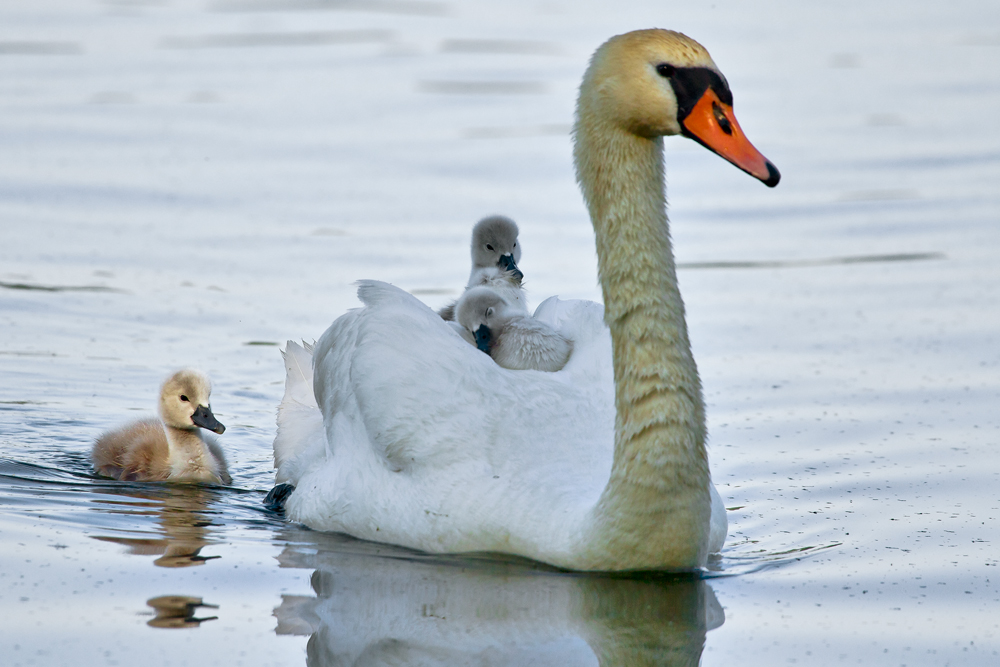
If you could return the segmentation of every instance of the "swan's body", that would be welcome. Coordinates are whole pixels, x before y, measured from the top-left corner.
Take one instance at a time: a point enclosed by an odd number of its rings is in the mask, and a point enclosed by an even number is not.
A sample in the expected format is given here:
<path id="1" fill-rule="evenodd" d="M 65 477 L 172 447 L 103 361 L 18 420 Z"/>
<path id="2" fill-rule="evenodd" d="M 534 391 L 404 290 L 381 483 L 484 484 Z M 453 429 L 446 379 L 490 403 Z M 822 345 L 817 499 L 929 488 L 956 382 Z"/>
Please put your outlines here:
<path id="1" fill-rule="evenodd" d="M 491 288 L 504 298 L 511 306 L 524 314 L 528 313 L 527 305 L 522 284 L 523 275 L 516 263 L 520 261 L 522 247 L 518 241 L 519 230 L 515 222 L 504 216 L 495 215 L 481 219 L 473 228 L 471 244 L 472 269 L 465 290 L 483 286 Z M 456 321 L 455 310 L 458 302 L 454 302 L 438 311 L 442 318 L 448 321 Z"/>
<path id="2" fill-rule="evenodd" d="M 679 33 L 650 29 L 612 38 L 595 53 L 581 87 L 575 131 L 575 163 L 594 226 L 605 305 L 548 300 L 535 315 L 575 344 L 567 366 L 555 373 L 506 370 L 461 341 L 438 316 L 410 295 L 383 283 L 364 281 L 358 293 L 366 307 L 342 315 L 319 340 L 314 351 L 314 377 L 289 372 L 275 446 L 278 481 L 295 485 L 285 505 L 290 518 L 313 527 L 435 552 L 494 551 L 517 554 L 567 568 L 588 570 L 685 569 L 704 566 L 708 553 L 721 548 L 726 532 L 725 512 L 710 480 L 705 442 L 704 403 L 686 329 L 667 226 L 661 135 L 685 132 L 770 185 L 777 184 L 778 173 L 746 140 L 731 114 L 731 94 L 704 48 Z M 308 351 L 290 344 L 285 358 L 304 366 Z"/>
<path id="3" fill-rule="evenodd" d="M 94 444 L 91 456 L 95 471 L 101 475 L 127 481 L 175 481 L 231 484 L 225 457 L 216 439 L 210 436 L 203 439 L 199 429 L 205 428 L 221 434 L 226 428 L 214 418 L 209 405 L 210 384 L 206 376 L 196 371 L 182 370 L 169 377 L 162 386 L 159 404 L 160 419 L 140 420 L 101 435 Z"/>
<path id="4" fill-rule="evenodd" d="M 529 316 L 512 307 L 498 292 L 486 287 L 477 287 L 466 291 L 456 306 L 457 319 L 464 329 L 471 334 L 478 349 L 490 355 L 497 364 L 510 370 L 534 370 L 554 372 L 564 368 L 572 350 L 571 342 L 543 321 Z"/>

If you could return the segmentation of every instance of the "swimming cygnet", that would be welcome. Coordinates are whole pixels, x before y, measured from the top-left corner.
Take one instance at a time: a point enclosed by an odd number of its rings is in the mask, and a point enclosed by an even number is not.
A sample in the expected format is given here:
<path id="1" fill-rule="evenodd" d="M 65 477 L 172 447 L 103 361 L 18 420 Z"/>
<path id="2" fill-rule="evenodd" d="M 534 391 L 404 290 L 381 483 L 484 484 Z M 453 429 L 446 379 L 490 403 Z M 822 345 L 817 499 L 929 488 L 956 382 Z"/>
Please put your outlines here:
<path id="1" fill-rule="evenodd" d="M 512 307 L 499 293 L 488 287 L 475 287 L 466 291 L 457 303 L 457 317 L 462 327 L 473 334 L 477 348 L 488 354 L 502 367 L 514 370 L 536 370 L 552 372 L 560 370 L 566 363 L 572 351 L 572 343 L 548 325 L 525 314 Z"/>
<path id="2" fill-rule="evenodd" d="M 472 268 L 466 290 L 479 286 L 489 286 L 502 295 L 509 305 L 526 314 L 528 312 L 522 284 L 523 274 L 517 266 L 521 256 L 521 247 L 517 239 L 519 231 L 515 222 L 504 216 L 497 215 L 484 218 L 473 227 L 471 247 Z M 438 311 L 442 318 L 448 321 L 455 321 L 456 301 Z"/>
<path id="3" fill-rule="evenodd" d="M 104 434 L 97 439 L 92 451 L 92 461 L 97 474 L 125 481 L 168 481 L 201 482 L 230 484 L 232 480 L 221 448 L 214 437 L 203 438 L 199 427 L 221 435 L 226 429 L 214 416 L 209 405 L 211 386 L 207 376 L 195 370 L 181 370 L 169 377 L 162 386 L 159 404 L 160 420 L 150 419 L 140 420 Z"/>

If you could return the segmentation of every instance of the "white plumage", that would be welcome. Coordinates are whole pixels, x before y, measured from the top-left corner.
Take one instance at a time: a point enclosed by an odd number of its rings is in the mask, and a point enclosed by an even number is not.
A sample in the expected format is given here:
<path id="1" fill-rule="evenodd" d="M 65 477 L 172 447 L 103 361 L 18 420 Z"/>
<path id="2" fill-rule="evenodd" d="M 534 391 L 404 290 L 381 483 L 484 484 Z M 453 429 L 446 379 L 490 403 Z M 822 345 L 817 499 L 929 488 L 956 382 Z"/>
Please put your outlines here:
<path id="1" fill-rule="evenodd" d="M 778 171 L 751 146 L 736 125 L 727 84 L 702 46 L 679 33 L 650 29 L 613 37 L 596 52 L 581 85 L 574 136 L 577 173 L 594 225 L 605 307 L 590 302 L 547 300 L 534 316 L 573 344 L 573 353 L 559 372 L 505 369 L 465 342 L 440 316 L 406 292 L 377 281 L 361 281 L 358 295 L 365 306 L 337 318 L 313 349 L 313 378 L 304 370 L 309 351 L 290 342 L 285 354 L 289 372 L 274 450 L 278 480 L 295 486 L 285 505 L 290 518 L 316 528 L 433 552 L 495 551 L 517 554 L 567 568 L 587 570 L 687 569 L 705 566 L 708 553 L 721 549 L 727 526 L 724 507 L 710 480 L 705 440 L 704 401 L 688 338 L 667 225 L 661 136 L 684 131 L 772 187 L 779 181 Z"/>

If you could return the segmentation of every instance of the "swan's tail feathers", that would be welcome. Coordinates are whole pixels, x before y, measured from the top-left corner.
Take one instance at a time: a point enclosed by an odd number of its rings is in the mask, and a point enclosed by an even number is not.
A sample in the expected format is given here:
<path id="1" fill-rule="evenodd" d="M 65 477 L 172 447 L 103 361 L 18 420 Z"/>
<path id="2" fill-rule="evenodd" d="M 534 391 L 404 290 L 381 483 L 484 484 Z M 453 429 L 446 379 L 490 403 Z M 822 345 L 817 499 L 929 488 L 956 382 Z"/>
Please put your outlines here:
<path id="1" fill-rule="evenodd" d="M 282 352 L 286 370 L 285 392 L 282 403 L 292 400 L 304 405 L 311 405 L 316 406 L 313 390 L 313 345 L 304 341 L 300 344 L 289 340 Z"/>
<path id="2" fill-rule="evenodd" d="M 305 342 L 301 344 L 289 340 L 283 353 L 286 371 L 285 393 L 277 412 L 277 433 L 273 445 L 275 466 L 278 470 L 277 482 L 296 481 L 300 473 L 295 461 L 301 461 L 305 452 L 325 445 L 325 435 L 322 416 L 313 392 L 313 345 Z"/>
<path id="3" fill-rule="evenodd" d="M 283 512 L 285 503 L 295 488 L 292 484 L 282 483 L 273 487 L 264 498 L 263 503 L 267 509 L 277 512 Z"/>

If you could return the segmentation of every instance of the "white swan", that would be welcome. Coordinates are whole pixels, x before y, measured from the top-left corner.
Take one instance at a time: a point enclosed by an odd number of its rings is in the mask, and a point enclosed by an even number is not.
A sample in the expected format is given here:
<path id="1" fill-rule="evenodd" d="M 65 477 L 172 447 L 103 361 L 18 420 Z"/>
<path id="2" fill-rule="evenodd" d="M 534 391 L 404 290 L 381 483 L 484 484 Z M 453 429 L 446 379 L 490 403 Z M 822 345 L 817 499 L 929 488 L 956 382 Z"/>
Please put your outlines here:
<path id="1" fill-rule="evenodd" d="M 231 479 L 224 454 L 215 438 L 203 438 L 199 429 L 206 429 L 221 435 L 226 429 L 213 415 L 209 402 L 211 386 L 207 376 L 195 370 L 181 370 L 170 376 L 162 385 L 159 402 L 160 419 L 140 420 L 101 435 L 96 441 L 91 454 L 94 470 L 101 475 L 127 481 L 168 481 L 201 482 L 231 484 Z"/>
<path id="2" fill-rule="evenodd" d="M 504 216 L 494 215 L 481 219 L 473 228 L 471 244 L 472 267 L 465 290 L 478 286 L 490 287 L 498 293 L 512 306 L 524 314 L 528 313 L 526 301 L 522 284 L 523 274 L 516 264 L 520 261 L 522 247 L 518 241 L 519 229 L 514 221 Z M 438 311 L 442 318 L 448 321 L 455 321 L 456 301 Z"/>
<path id="3" fill-rule="evenodd" d="M 466 291 L 456 304 L 456 316 L 459 323 L 472 336 L 478 349 L 488 354 L 500 366 L 513 370 L 534 370 L 554 372 L 564 367 L 572 350 L 571 342 L 544 322 L 520 312 L 514 308 L 496 291 L 488 287 L 475 287 Z"/>
<path id="4" fill-rule="evenodd" d="M 596 51 L 581 85 L 574 136 L 577 173 L 594 225 L 604 299 L 603 324 L 597 304 L 551 301 L 542 304 L 535 313 L 576 344 L 566 368 L 556 373 L 509 372 L 461 341 L 437 315 L 409 294 L 382 283 L 363 281 L 358 294 L 366 306 L 339 317 L 316 344 L 312 378 L 307 350 L 290 344 L 286 356 L 289 372 L 275 446 L 277 480 L 294 486 L 285 503 L 288 517 L 312 527 L 434 552 L 496 551 L 516 554 L 568 568 L 585 570 L 696 569 L 725 541 L 726 513 L 711 483 L 705 445 L 704 406 L 696 366 L 691 354 L 667 227 L 661 135 L 682 134 L 690 136 L 772 187 L 779 173 L 746 139 L 733 117 L 729 88 L 704 48 L 682 34 L 648 29 L 614 37 Z M 607 357 L 613 358 L 614 383 L 606 377 Z"/>

